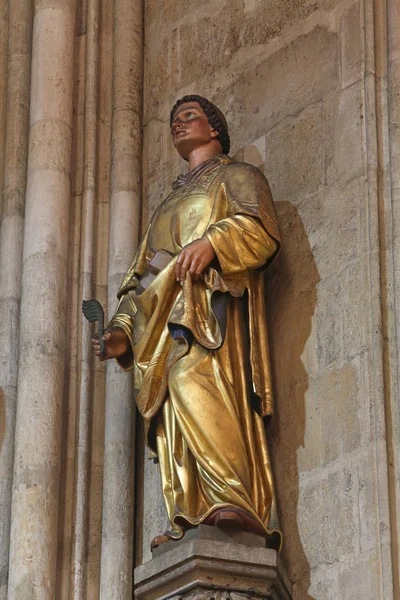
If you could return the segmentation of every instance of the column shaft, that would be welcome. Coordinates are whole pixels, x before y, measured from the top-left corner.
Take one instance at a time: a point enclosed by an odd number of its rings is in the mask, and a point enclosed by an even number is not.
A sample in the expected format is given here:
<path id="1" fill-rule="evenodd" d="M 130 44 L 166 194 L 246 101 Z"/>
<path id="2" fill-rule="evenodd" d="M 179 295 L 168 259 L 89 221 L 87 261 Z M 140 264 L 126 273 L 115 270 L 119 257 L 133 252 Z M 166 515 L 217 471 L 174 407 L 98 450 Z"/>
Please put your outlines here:
<path id="1" fill-rule="evenodd" d="M 6 130 L 5 141 L 2 216 L 0 231 L 0 382 L 3 387 L 0 403 L 4 402 L 4 439 L 0 440 L 1 445 L 0 462 L 0 535 L 0 599 L 6 598 L 7 590 L 12 485 L 18 368 L 18 348 L 22 267 L 22 255 L 29 128 L 29 101 L 33 12 L 31 0 L 17 0 L 9 3 L 8 69 L 4 75 L 7 82 L 7 118 L 4 122 Z"/>
<path id="2" fill-rule="evenodd" d="M 77 354 L 80 359 L 80 375 L 76 451 L 76 468 L 75 515 L 73 545 L 73 555 L 71 597 L 77 600 L 85 597 L 85 579 L 88 533 L 89 472 L 88 468 L 91 450 L 90 443 L 90 436 L 92 412 L 91 400 L 92 378 L 92 353 L 90 339 L 91 332 L 88 324 L 83 322 L 80 308 L 82 299 L 89 299 L 93 297 L 93 259 L 95 220 L 96 174 L 97 124 L 99 17 L 99 0 L 89 0 L 87 5 L 85 90 L 84 139 L 83 171 L 84 173 L 81 224 L 78 321 L 81 325 L 80 347 Z"/>
<path id="3" fill-rule="evenodd" d="M 0 0 L 0 220 L 1 222 L 2 206 L 3 172 L 4 166 L 5 143 L 6 121 L 7 93 L 8 65 L 7 66 L 8 54 L 8 20 L 9 11 L 8 0 Z"/>
<path id="4" fill-rule="evenodd" d="M 392 386 L 391 403 L 390 407 L 393 439 L 391 443 L 392 449 L 389 462 L 390 469 L 393 473 L 392 523 L 393 549 L 392 553 L 394 589 L 395 597 L 400 596 L 400 548 L 399 543 L 400 529 L 399 525 L 400 507 L 400 406 L 398 401 L 400 385 L 400 303 L 399 299 L 400 289 L 400 0 L 387 0 L 387 19 L 388 37 L 387 41 L 388 61 L 388 97 L 389 113 L 388 117 L 389 131 L 391 194 L 391 215 L 390 230 L 393 262 L 393 273 L 392 308 L 394 315 L 393 319 L 392 348 L 392 359 L 393 369 L 391 374 Z"/>
<path id="5" fill-rule="evenodd" d="M 131 2 L 127 0 L 114 0 L 114 51 L 111 196 L 110 219 L 109 274 L 108 280 L 110 315 L 116 302 L 116 292 L 137 247 L 139 227 L 141 195 L 140 179 L 141 165 L 140 160 L 141 138 L 140 119 L 142 79 L 143 8 L 141 2 Z M 133 438 L 135 409 L 131 378 L 120 371 L 116 364 L 107 364 L 104 475 L 103 516 L 100 596 L 102 600 L 131 599 L 132 589 L 133 525 L 133 464 L 134 442 Z"/>
<path id="6" fill-rule="evenodd" d="M 19 362 L 10 555 L 9 600 L 24 598 L 49 599 L 55 598 L 55 584 L 57 545 L 58 494 L 60 462 L 60 437 L 62 410 L 66 316 L 66 288 L 70 186 L 75 0 L 35 0 L 34 7 L 29 150 L 24 239 Z"/>

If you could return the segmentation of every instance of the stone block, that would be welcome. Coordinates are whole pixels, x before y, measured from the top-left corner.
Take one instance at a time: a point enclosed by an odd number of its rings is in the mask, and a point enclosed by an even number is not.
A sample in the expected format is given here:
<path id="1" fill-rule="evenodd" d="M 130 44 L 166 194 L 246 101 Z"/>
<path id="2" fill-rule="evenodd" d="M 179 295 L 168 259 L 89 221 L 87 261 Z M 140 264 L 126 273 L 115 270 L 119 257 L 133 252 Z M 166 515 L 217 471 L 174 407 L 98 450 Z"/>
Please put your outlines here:
<path id="1" fill-rule="evenodd" d="M 54 585 L 57 553 L 53 545 L 54 535 L 57 530 L 57 509 L 58 483 L 57 468 L 49 470 L 36 467 L 19 473 L 13 480 L 12 522 L 10 550 L 10 586 L 9 593 L 11 598 L 33 598 L 39 594 L 40 588 L 44 597 L 48 596 L 49 585 Z M 19 567 L 18 572 L 19 578 L 18 583 L 12 588 L 12 579 L 17 563 Z M 38 568 L 33 573 L 28 570 L 34 558 Z M 47 565 L 51 567 L 52 571 L 46 569 Z M 46 572 L 46 577 L 39 575 Z M 16 462 L 20 457 L 16 456 Z"/>
<path id="2" fill-rule="evenodd" d="M 39 121 L 32 126 L 30 131 L 29 148 L 30 161 L 29 164 L 30 171 L 45 170 L 49 170 L 62 171 L 69 175 L 71 164 L 71 129 L 66 123 L 59 121 Z"/>
<path id="3" fill-rule="evenodd" d="M 145 7 L 146 11 L 145 15 L 147 23 L 153 34 L 158 32 L 160 25 L 166 27 L 174 28 L 178 23 L 182 21 L 186 22 L 195 21 L 198 14 L 202 14 L 208 12 L 212 14 L 218 9 L 225 8 L 229 0 L 188 0 L 184 5 L 185 10 L 182 10 L 183 4 L 181 0 L 170 0 L 162 4 L 157 0 L 148 0 Z M 195 11 L 189 10 L 195 6 Z"/>
<path id="4" fill-rule="evenodd" d="M 69 208 L 68 203 L 63 200 L 69 196 L 70 188 L 69 176 L 63 171 L 52 170 L 48 171 L 41 170 L 30 173 L 28 178 L 27 193 L 28 199 L 25 216 L 26 223 L 30 223 L 29 234 L 25 235 L 23 260 L 28 257 L 40 254 L 50 257 L 58 256 L 67 259 L 68 251 L 68 226 Z M 52 221 L 50 216 L 57 214 L 57 218 Z"/>
<path id="5" fill-rule="evenodd" d="M 227 1 L 213 0 L 206 3 L 196 3 L 196 11 L 184 10 L 176 10 L 173 3 L 166 3 L 164 11 L 157 8 L 158 16 L 150 21 L 149 32 L 154 42 L 148 49 L 145 73 L 152 75 L 146 78 L 147 101 L 147 118 L 149 119 L 159 114 L 160 100 L 168 95 L 175 97 L 176 91 L 190 84 L 191 88 L 190 92 L 206 95 L 195 76 L 199 74 L 208 78 L 212 77 L 217 69 L 228 68 L 232 54 L 237 49 L 242 12 L 242 3 L 238 0 L 232 0 L 226 10 Z M 195 81 L 196 89 L 192 89 Z"/>
<path id="6" fill-rule="evenodd" d="M 266 156 L 266 141 L 265 136 L 261 136 L 261 137 L 244 147 L 243 152 L 243 161 L 252 165 L 258 168 L 264 173 L 264 168 Z"/>
<path id="7" fill-rule="evenodd" d="M 316 569 L 311 575 L 311 585 L 308 591 L 308 596 L 316 600 L 341 600 L 339 586 L 338 569 L 338 565 L 329 565 L 329 566 Z"/>
<path id="8" fill-rule="evenodd" d="M 379 570 L 376 567 L 377 556 L 375 552 L 366 555 L 364 554 L 357 558 L 343 564 L 340 570 L 339 581 L 340 597 L 344 600 L 375 600 L 383 598 L 380 592 Z"/>
<path id="9" fill-rule="evenodd" d="M 113 121 L 112 171 L 111 184 L 111 189 L 113 193 L 138 189 L 139 174 L 138 169 L 133 167 L 139 163 L 138 162 L 141 150 L 137 140 L 141 139 L 140 127 L 137 119 L 133 119 L 132 111 L 128 108 L 122 108 L 114 112 Z"/>
<path id="10" fill-rule="evenodd" d="M 198 539 L 183 544 L 155 558 L 150 562 L 136 568 L 134 574 L 135 598 L 150 600 L 193 598 L 194 590 L 200 590 L 206 599 L 211 600 L 217 593 L 221 599 L 224 592 L 226 600 L 233 600 L 236 594 L 240 597 L 281 600 L 291 600 L 291 586 L 276 551 L 263 548 L 252 548 L 238 544 Z"/>
<path id="11" fill-rule="evenodd" d="M 267 149 L 266 154 L 266 173 L 270 183 L 273 196 L 275 201 L 292 199 L 296 201 L 305 193 L 310 194 L 318 190 L 323 182 L 323 148 L 321 105 L 318 104 L 302 112 L 297 118 L 288 118 L 267 133 L 266 140 Z"/>
<path id="12" fill-rule="evenodd" d="M 375 516 L 377 487 L 380 483 L 371 478 L 371 474 L 376 468 L 374 464 L 378 455 L 375 455 L 374 448 L 368 448 L 358 462 L 357 467 L 357 472 L 359 492 L 358 499 L 358 507 L 360 518 L 360 551 L 365 556 L 372 551 L 376 549 L 376 538 L 373 531 L 377 528 L 376 514 Z M 381 515 L 382 523 L 381 521 L 380 532 L 382 540 L 388 541 L 390 536 L 390 526 L 388 520 L 384 518 L 382 510 Z M 377 465 L 381 469 L 386 468 L 386 465 Z M 367 419 L 365 425 L 369 425 Z"/>
<path id="13" fill-rule="evenodd" d="M 346 88 L 361 78 L 361 61 L 362 55 L 361 36 L 360 5 L 357 1 L 346 12 L 342 19 L 341 26 L 341 71 L 342 87 Z"/>
<path id="14" fill-rule="evenodd" d="M 267 44 L 272 39 L 281 34 L 293 24 L 297 24 L 308 17 L 312 13 L 318 9 L 321 2 L 313 0 L 299 0 L 295 2 L 292 0 L 271 0 L 267 3 L 257 0 L 245 0 L 244 5 L 244 15 L 245 17 L 241 34 L 241 42 L 245 45 Z"/>
<path id="15" fill-rule="evenodd" d="M 311 245 L 311 247 L 317 238 L 318 240 L 318 235 L 324 225 L 325 219 L 323 197 L 323 193 L 316 193 L 305 198 L 298 204 L 296 206 L 299 216 L 300 217 L 306 234 Z"/>
<path id="16" fill-rule="evenodd" d="M 326 370 L 318 376 L 309 379 L 309 385 L 305 398 L 307 418 L 304 439 L 304 446 L 298 449 L 298 467 L 300 471 L 311 471 L 319 467 L 324 466 L 359 449 L 361 445 L 361 429 L 362 401 L 360 383 L 361 374 L 359 361 L 353 361 L 352 363 Z"/>
<path id="17" fill-rule="evenodd" d="M 17 187 L 15 188 L 11 187 L 9 188 L 4 188 L 3 192 L 2 213 L 2 220 L 3 218 L 2 227 L 4 232 L 5 220 L 8 217 L 19 217 L 23 225 L 23 221 L 25 206 L 25 187 Z M 6 236 L 2 232 L 2 236 Z"/>
<path id="18" fill-rule="evenodd" d="M 214 0 L 212 8 L 188 23 L 184 23 L 177 32 L 179 38 L 176 42 L 177 62 L 179 66 L 177 76 L 178 88 L 193 82 L 193 73 L 201 73 L 205 75 L 215 72 L 216 66 L 220 69 L 228 66 L 232 56 L 239 46 L 239 40 L 242 12 L 242 2 L 237 0 L 230 0 L 228 9 Z"/>
<path id="19" fill-rule="evenodd" d="M 70 125 L 72 113 L 72 103 L 73 99 L 70 88 L 70 80 L 73 69 L 73 45 L 70 41 L 74 39 L 74 16 L 68 5 L 61 0 L 41 0 L 35 5 L 36 17 L 34 21 L 32 69 L 31 96 L 34 100 L 31 104 L 31 124 L 41 120 L 60 120 Z"/>
<path id="20" fill-rule="evenodd" d="M 363 157 L 365 153 L 362 136 L 363 108 L 361 97 L 361 91 L 359 82 L 338 93 L 336 101 L 335 118 L 335 157 L 334 166 L 327 170 L 327 177 L 328 185 L 339 179 L 339 181 L 348 181 L 362 175 L 364 167 Z"/>
<path id="21" fill-rule="evenodd" d="M 227 80 L 224 85 L 223 92 L 219 91 L 217 96 L 222 108 L 227 109 L 227 116 L 231 125 L 231 135 L 233 146 L 241 147 L 244 141 L 258 138 L 289 115 L 295 115 L 309 106 L 318 102 L 337 89 L 339 80 L 338 39 L 337 33 L 330 31 L 325 27 L 317 26 L 312 31 L 300 36 L 292 43 L 278 50 L 270 56 L 254 59 L 254 49 L 250 47 L 246 49 L 248 53 L 248 63 L 245 68 L 238 69 L 237 75 L 232 75 L 233 81 Z"/>
<path id="22" fill-rule="evenodd" d="M 343 317 L 342 313 L 343 309 L 342 294 L 339 280 L 334 275 L 318 285 L 318 300 L 315 313 L 317 362 L 319 369 L 326 368 L 341 359 L 342 355 L 343 325 Z"/>
<path id="23" fill-rule="evenodd" d="M 360 529 L 358 502 L 358 477 L 354 468 L 350 466 L 333 471 L 328 470 L 310 478 L 302 477 L 300 481 L 300 492 L 297 510 L 299 532 L 309 564 L 311 570 L 323 564 L 331 564 L 343 561 L 345 557 L 357 554 L 359 549 Z"/>
<path id="24" fill-rule="evenodd" d="M 28 356 L 28 368 L 34 367 L 31 362 L 49 359 L 53 357 L 60 358 L 64 352 L 65 336 L 65 324 L 60 316 L 64 314 L 65 306 L 65 299 L 64 294 L 56 295 L 62 281 L 65 286 L 66 265 L 62 259 L 48 256 L 44 253 L 31 256 L 25 260 L 24 269 L 23 285 L 26 289 L 31 290 L 31 297 L 22 301 L 24 308 L 21 321 L 21 339 L 23 331 L 24 346 L 20 345 L 20 367 Z M 37 274 L 43 270 L 46 274 L 46 287 L 33 288 L 38 279 Z M 40 379 L 39 364 L 35 379 Z M 33 349 L 33 357 L 29 354 Z M 50 371 L 46 368 L 42 373 Z"/>
<path id="25" fill-rule="evenodd" d="M 321 280 L 325 280 L 330 277 L 339 279 L 341 273 L 349 264 L 360 256 L 361 248 L 360 216 L 361 210 L 360 200 L 361 196 L 359 180 L 355 179 L 342 185 L 333 185 L 320 191 L 320 200 L 311 200 L 319 213 L 310 217 L 315 224 L 317 219 L 322 221 L 322 226 L 314 229 L 310 234 L 310 242 Z M 303 213 L 305 204 L 308 198 L 302 206 L 301 212 Z M 305 223 L 305 228 L 309 227 Z M 338 280 L 337 285 L 341 285 Z"/>
<path id="26" fill-rule="evenodd" d="M 361 260 L 352 263 L 341 272 L 340 281 L 340 285 L 342 290 L 343 312 L 343 346 L 344 356 L 348 358 L 352 358 L 366 349 L 369 330 L 369 323 L 366 300 L 367 292 L 365 284 L 368 280 L 367 266 L 365 261 Z"/>
<path id="27" fill-rule="evenodd" d="M 139 225 L 132 210 L 132 202 L 135 202 L 137 193 L 129 190 L 121 190 L 113 193 L 112 200 L 113 205 L 112 212 L 115 217 L 111 216 L 111 234 L 109 240 L 110 249 L 109 254 L 112 258 L 109 267 L 109 276 L 120 274 L 117 278 L 118 283 L 115 292 L 116 293 L 124 275 L 129 267 L 138 244 Z"/>

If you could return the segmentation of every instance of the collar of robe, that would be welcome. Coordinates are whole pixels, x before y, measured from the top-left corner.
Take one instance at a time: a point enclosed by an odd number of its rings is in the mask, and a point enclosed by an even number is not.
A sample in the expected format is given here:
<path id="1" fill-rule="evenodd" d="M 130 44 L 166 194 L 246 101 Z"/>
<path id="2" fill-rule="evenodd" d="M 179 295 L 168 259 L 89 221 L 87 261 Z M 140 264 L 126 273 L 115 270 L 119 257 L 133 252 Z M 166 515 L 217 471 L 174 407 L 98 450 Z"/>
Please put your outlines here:
<path id="1" fill-rule="evenodd" d="M 229 156 L 222 154 L 212 156 L 210 159 L 209 159 L 199 164 L 199 165 L 189 172 L 180 174 L 177 178 L 172 184 L 172 189 L 175 190 L 190 182 L 199 178 L 203 175 L 220 166 L 234 161 Z"/>

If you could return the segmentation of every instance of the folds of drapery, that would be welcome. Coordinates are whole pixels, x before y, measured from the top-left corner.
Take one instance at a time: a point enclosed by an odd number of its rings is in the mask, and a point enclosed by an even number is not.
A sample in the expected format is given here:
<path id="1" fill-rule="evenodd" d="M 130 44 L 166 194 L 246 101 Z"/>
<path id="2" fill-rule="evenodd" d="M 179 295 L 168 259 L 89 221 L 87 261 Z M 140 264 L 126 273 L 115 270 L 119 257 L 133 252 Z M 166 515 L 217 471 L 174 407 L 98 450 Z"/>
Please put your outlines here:
<path id="1" fill-rule="evenodd" d="M 221 162 L 208 199 L 211 209 L 211 217 L 201 234 L 207 236 L 215 251 L 219 264 L 217 268 L 209 267 L 200 281 L 194 283 L 188 274 L 182 288 L 174 277 L 175 257 L 142 294 L 137 295 L 135 289 L 139 278 L 146 272 L 148 261 L 158 248 L 150 248 L 149 239 L 157 228 L 164 231 L 162 206 L 155 213 L 119 292 L 119 303 L 110 324 L 122 327 L 130 338 L 134 359 L 120 363 L 123 368 L 134 369 L 138 409 L 148 422 L 156 415 L 166 397 L 169 370 L 188 350 L 187 343 L 174 344 L 169 331 L 169 324 L 189 329 L 197 342 L 206 349 L 215 350 L 221 346 L 223 338 L 219 320 L 213 309 L 212 297 L 217 292 L 240 298 L 248 291 L 248 334 L 252 384 L 259 401 L 260 412 L 267 417 L 273 413 L 272 387 L 270 371 L 263 274 L 262 270 L 272 262 L 281 246 L 275 211 L 268 184 L 260 172 L 249 165 L 236 163 L 226 157 Z M 196 182 L 192 182 L 191 197 L 196 198 Z M 171 248 L 176 248 L 176 239 L 171 239 Z M 179 205 L 174 209 L 179 218 Z"/>

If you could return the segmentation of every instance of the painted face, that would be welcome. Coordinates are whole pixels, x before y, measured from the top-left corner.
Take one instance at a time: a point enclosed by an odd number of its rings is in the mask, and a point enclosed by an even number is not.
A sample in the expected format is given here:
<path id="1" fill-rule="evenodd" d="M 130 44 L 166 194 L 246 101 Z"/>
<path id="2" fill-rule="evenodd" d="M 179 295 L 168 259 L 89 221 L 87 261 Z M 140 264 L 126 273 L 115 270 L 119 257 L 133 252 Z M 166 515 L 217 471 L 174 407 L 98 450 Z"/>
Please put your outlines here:
<path id="1" fill-rule="evenodd" d="M 171 127 L 171 133 L 173 137 L 173 142 L 180 155 L 186 159 L 192 150 L 207 144 L 218 136 L 218 132 L 211 127 L 206 116 L 201 107 L 197 102 L 182 104 L 176 111 Z"/>

